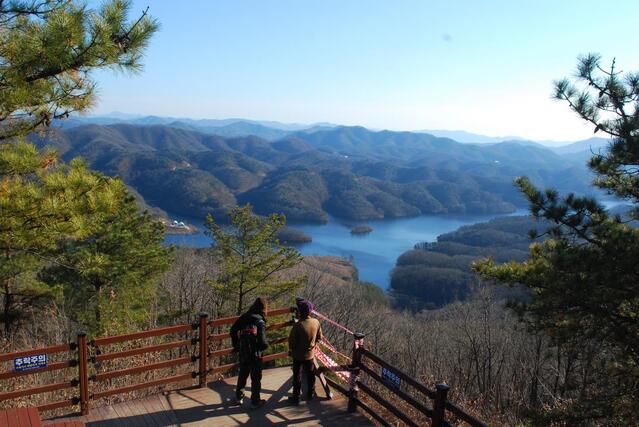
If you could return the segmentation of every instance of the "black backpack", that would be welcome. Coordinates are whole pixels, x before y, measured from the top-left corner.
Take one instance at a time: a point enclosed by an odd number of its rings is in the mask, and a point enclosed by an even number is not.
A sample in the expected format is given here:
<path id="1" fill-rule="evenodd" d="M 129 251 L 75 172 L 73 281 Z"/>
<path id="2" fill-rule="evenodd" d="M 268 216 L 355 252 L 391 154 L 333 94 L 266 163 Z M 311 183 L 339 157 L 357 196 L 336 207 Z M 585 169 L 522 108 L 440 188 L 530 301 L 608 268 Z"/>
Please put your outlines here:
<path id="1" fill-rule="evenodd" d="M 258 328 L 256 319 L 252 319 L 240 330 L 239 345 L 239 358 L 241 363 L 252 362 L 261 358 L 261 351 L 258 345 Z"/>

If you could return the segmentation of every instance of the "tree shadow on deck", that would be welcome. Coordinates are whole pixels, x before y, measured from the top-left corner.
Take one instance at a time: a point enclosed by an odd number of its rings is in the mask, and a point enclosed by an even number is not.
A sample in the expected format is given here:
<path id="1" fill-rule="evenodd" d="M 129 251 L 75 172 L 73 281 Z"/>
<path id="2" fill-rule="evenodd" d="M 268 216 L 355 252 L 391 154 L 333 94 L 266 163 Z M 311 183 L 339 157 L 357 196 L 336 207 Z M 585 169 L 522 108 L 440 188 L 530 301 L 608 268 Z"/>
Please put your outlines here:
<path id="1" fill-rule="evenodd" d="M 277 389 L 262 388 L 262 398 L 266 400 L 266 404 L 262 408 L 252 409 L 248 404 L 249 399 L 245 398 L 242 405 L 234 405 L 235 386 L 224 381 L 219 381 L 209 384 L 209 392 L 216 394 L 219 402 L 205 402 L 193 393 L 176 392 L 175 394 L 192 401 L 196 406 L 184 409 L 173 408 L 173 412 L 181 423 L 192 423 L 201 422 L 206 420 L 212 424 L 219 425 L 248 425 L 271 426 L 284 426 L 293 423 L 311 422 L 317 420 L 316 416 L 308 411 L 304 406 L 294 407 L 289 405 L 286 399 L 293 383 L 290 378 Z"/>
<path id="2" fill-rule="evenodd" d="M 336 399 L 329 401 L 318 383 L 318 397 L 310 402 L 302 401 L 299 406 L 291 406 L 286 399 L 292 388 L 292 372 L 284 367 L 280 372 L 264 370 L 262 397 L 267 403 L 259 409 L 251 409 L 247 397 L 242 405 L 234 405 L 235 388 L 234 379 L 222 380 L 210 383 L 207 388 L 191 388 L 169 392 L 165 401 L 165 411 L 159 412 L 157 407 L 145 414 L 135 414 L 125 415 L 118 418 L 87 423 L 88 427 L 144 427 L 180 425 L 207 426 L 282 426 L 293 425 L 322 426 L 343 426 L 356 427 L 373 425 L 361 414 L 348 414 L 346 408 L 346 400 L 336 393 Z"/>

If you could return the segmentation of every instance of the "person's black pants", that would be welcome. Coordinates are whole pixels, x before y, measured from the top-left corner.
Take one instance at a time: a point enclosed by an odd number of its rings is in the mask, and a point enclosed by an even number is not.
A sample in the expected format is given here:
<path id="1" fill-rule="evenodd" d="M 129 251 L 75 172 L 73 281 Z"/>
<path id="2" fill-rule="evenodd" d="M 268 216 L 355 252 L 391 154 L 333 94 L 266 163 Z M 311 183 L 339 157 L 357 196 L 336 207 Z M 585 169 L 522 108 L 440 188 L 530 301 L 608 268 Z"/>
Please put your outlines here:
<path id="1" fill-rule="evenodd" d="M 261 384 L 262 374 L 262 362 L 260 359 L 247 363 L 241 363 L 238 378 L 236 390 L 236 395 L 239 399 L 248 379 L 249 375 L 251 379 L 251 402 L 257 405 L 260 401 Z"/>
<path id="2" fill-rule="evenodd" d="M 307 380 L 308 389 L 307 387 L 307 397 L 312 399 L 315 387 L 315 370 L 314 359 L 306 360 L 301 361 L 295 360 L 293 362 L 293 397 L 299 397 L 301 392 L 302 380 L 302 371 L 305 375 Z"/>

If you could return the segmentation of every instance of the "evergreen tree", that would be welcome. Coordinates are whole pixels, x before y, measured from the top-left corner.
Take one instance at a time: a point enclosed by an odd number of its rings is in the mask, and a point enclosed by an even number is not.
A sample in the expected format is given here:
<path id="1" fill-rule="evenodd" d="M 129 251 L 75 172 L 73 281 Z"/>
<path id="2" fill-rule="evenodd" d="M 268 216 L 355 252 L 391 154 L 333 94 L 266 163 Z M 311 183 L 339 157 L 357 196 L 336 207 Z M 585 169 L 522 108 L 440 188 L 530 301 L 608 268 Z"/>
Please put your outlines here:
<path id="1" fill-rule="evenodd" d="M 107 1 L 96 13 L 81 2 L 69 0 L 16 1 L 0 1 L 0 291 L 3 301 L 0 321 L 4 324 L 3 333 L 7 337 L 25 315 L 25 308 L 44 303 L 54 295 L 56 288 L 44 284 L 41 270 L 55 266 L 73 269 L 84 278 L 96 265 L 91 262 L 78 262 L 78 255 L 89 241 L 99 241 L 111 226 L 114 231 L 138 220 L 140 229 L 158 229 L 146 215 L 140 216 L 132 211 L 122 182 L 88 170 L 81 161 L 75 160 L 67 165 L 59 163 L 56 153 L 38 149 L 24 139 L 30 131 L 43 129 L 57 119 L 62 119 L 72 112 L 83 111 L 90 106 L 94 98 L 95 83 L 90 77 L 94 69 L 107 68 L 135 71 L 140 70 L 140 61 L 150 38 L 159 25 L 144 12 L 136 21 L 128 22 L 130 2 L 120 0 Z M 146 262 L 141 255 L 129 252 L 128 266 L 119 268 L 135 271 L 139 262 Z M 159 253 L 158 235 L 148 232 L 144 241 Z M 157 261 L 156 267 L 161 270 L 165 263 Z M 102 273 L 109 277 L 112 273 L 103 268 Z M 68 290 L 68 281 L 62 288 Z"/>
<path id="2" fill-rule="evenodd" d="M 72 112 L 83 111 L 93 104 L 96 86 L 90 73 L 97 68 L 112 68 L 135 72 L 141 69 L 141 59 L 152 34 L 158 29 L 158 24 L 144 12 L 136 21 L 129 22 L 130 1 L 122 0 L 106 1 L 98 11 L 91 10 L 83 2 L 71 0 L 12 0 L 0 2 L 0 140 L 24 135 L 42 126 L 51 124 L 53 120 L 65 118 Z"/>
<path id="3" fill-rule="evenodd" d="M 253 214 L 251 204 L 245 206 L 233 208 L 229 213 L 229 226 L 219 226 L 210 214 L 207 219 L 208 232 L 214 240 L 212 250 L 218 266 L 217 279 L 210 284 L 218 292 L 236 303 L 236 314 L 240 315 L 256 295 L 274 298 L 288 293 L 301 285 L 301 278 L 284 278 L 279 275 L 282 271 L 295 265 L 302 260 L 298 250 L 280 244 L 276 234 L 285 226 L 286 220 L 284 214 L 272 214 L 265 219 Z"/>
<path id="4" fill-rule="evenodd" d="M 52 296 L 51 289 L 36 279 L 35 274 L 42 265 L 57 261 L 57 241 L 62 238 L 85 237 L 88 233 L 88 223 L 96 219 L 96 215 L 111 203 L 109 192 L 103 191 L 108 182 L 104 178 L 87 170 L 81 162 L 75 161 L 68 165 L 42 165 L 50 162 L 52 158 L 47 154 L 39 153 L 33 145 L 20 142 L 0 145 L 0 169 L 2 176 L 0 183 L 0 282 L 2 286 L 3 302 L 0 319 L 4 325 L 4 332 L 8 335 L 14 325 L 22 318 L 27 307 L 35 305 Z"/>
<path id="5" fill-rule="evenodd" d="M 160 274 L 169 267 L 170 249 L 162 245 L 164 238 L 164 225 L 152 219 L 147 212 L 140 214 L 133 196 L 128 195 L 125 185 L 119 180 L 109 180 L 107 191 L 112 194 L 111 203 L 92 217 L 100 219 L 89 225 L 84 237 L 58 240 L 56 252 L 60 254 L 55 263 L 41 273 L 43 280 L 52 285 L 59 284 L 75 321 L 86 326 L 93 334 L 115 333 L 136 325 L 148 324 L 151 302 Z"/>
<path id="6" fill-rule="evenodd" d="M 475 268 L 482 276 L 501 282 L 521 284 L 529 290 L 530 300 L 513 306 L 532 327 L 546 331 L 557 343 L 579 350 L 585 343 L 598 345 L 600 352 L 595 359 L 581 361 L 590 380 L 581 384 L 572 383 L 572 393 L 546 414 L 545 422 L 555 419 L 573 424 L 602 423 L 609 425 L 638 423 L 639 403 L 639 254 L 639 230 L 608 213 L 596 200 L 571 194 L 562 198 L 555 190 L 538 191 L 526 178 L 518 178 L 516 183 L 529 201 L 533 217 L 549 219 L 554 225 L 547 232 L 548 240 L 531 245 L 529 261 L 496 265 L 490 259 L 476 263 Z M 609 70 L 602 69 L 599 55 L 589 55 L 580 59 L 576 81 L 562 80 L 555 83 L 555 98 L 566 101 L 577 114 L 594 125 L 595 131 L 609 134 L 613 139 L 607 150 L 594 154 L 589 163 L 596 176 L 594 184 L 614 195 L 628 200 L 636 206 L 639 201 L 639 73 L 621 74 L 616 70 L 614 60 Z"/>

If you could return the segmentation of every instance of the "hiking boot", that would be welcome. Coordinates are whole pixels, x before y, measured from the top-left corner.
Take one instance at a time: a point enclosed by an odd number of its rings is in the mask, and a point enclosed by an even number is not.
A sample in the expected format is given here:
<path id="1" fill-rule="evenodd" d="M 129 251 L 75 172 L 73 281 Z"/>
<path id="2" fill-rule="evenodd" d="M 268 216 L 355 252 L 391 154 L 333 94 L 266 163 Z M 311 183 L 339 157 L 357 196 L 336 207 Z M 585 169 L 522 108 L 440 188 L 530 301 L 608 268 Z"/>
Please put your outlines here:
<path id="1" fill-rule="evenodd" d="M 295 406 L 299 406 L 300 402 L 300 401 L 299 397 L 293 396 L 289 396 L 288 399 L 287 398 L 289 404 Z"/>
<path id="2" fill-rule="evenodd" d="M 236 393 L 236 395 L 233 401 L 232 402 L 233 405 L 242 405 L 245 394 L 242 392 L 238 393 Z"/>
<path id="3" fill-rule="evenodd" d="M 265 405 L 266 401 L 265 399 L 261 399 L 260 401 L 256 402 L 252 402 L 251 405 L 251 409 L 256 409 L 261 407 Z"/>

